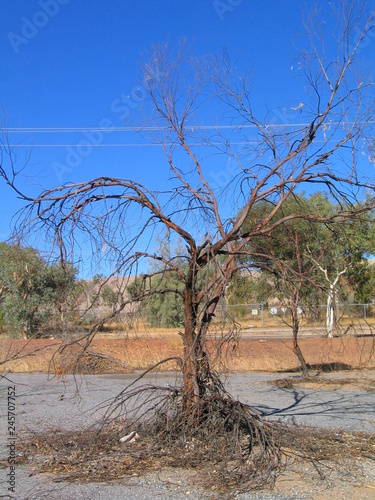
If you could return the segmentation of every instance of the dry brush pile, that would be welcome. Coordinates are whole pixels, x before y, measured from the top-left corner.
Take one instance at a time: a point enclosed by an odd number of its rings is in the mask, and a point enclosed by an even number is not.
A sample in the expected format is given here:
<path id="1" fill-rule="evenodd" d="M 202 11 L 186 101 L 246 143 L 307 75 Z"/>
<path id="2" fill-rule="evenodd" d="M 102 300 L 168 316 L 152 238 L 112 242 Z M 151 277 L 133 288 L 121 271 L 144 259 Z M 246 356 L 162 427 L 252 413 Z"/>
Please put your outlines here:
<path id="1" fill-rule="evenodd" d="M 328 479 L 333 470 L 348 474 L 348 470 L 359 479 L 360 470 L 358 463 L 364 460 L 375 461 L 375 437 L 359 433 L 341 432 L 308 428 L 288 428 L 278 424 L 268 424 L 266 428 L 269 461 L 263 451 L 259 453 L 264 443 L 258 441 L 244 431 L 238 435 L 239 442 L 235 442 L 235 433 L 223 430 L 202 435 L 198 430 L 194 435 L 180 436 L 176 441 L 157 425 L 139 425 L 135 427 L 128 423 L 119 422 L 101 430 L 68 431 L 62 430 L 25 437 L 19 445 L 20 454 L 19 464 L 32 463 L 36 473 L 54 473 L 54 481 L 83 482 L 81 483 L 119 481 L 125 476 L 136 476 L 166 468 L 189 469 L 197 472 L 194 481 L 195 485 L 229 495 L 239 492 L 273 487 L 279 475 L 296 466 L 302 474 L 308 462 L 323 480 Z M 119 439 L 129 427 L 137 429 L 138 439 L 130 443 L 121 444 Z M 250 442 L 252 443 L 254 455 L 251 459 Z"/>

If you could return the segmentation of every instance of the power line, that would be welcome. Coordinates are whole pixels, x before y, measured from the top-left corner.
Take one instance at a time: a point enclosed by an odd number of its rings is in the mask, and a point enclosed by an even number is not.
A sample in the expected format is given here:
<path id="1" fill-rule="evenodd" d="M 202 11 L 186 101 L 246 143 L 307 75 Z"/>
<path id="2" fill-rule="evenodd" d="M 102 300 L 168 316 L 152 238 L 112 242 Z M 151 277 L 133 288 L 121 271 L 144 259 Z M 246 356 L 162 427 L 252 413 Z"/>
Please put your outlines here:
<path id="1" fill-rule="evenodd" d="M 157 147 L 172 146 L 172 144 L 148 143 L 130 143 L 108 144 L 95 144 L 89 143 L 81 144 L 76 144 L 9 144 L 9 147 L 26 147 L 30 148 L 39 147 L 97 147 L 95 148 L 104 147 Z M 206 147 L 213 146 L 226 145 L 223 143 L 218 142 L 216 143 L 189 143 L 190 146 L 202 146 Z M 231 142 L 230 145 L 259 144 L 259 141 L 241 141 L 239 142 Z"/>
<path id="2" fill-rule="evenodd" d="M 31 148 L 38 147 L 86 147 L 141 147 L 146 147 L 163 146 L 158 143 L 131 143 L 125 144 L 127 143 L 113 144 L 95 144 L 89 143 L 81 144 L 76 144 L 9 144 L 9 147 L 27 147 Z M 191 144 L 195 146 L 200 145 L 204 145 L 202 144 Z"/>
<path id="3" fill-rule="evenodd" d="M 6 132 L 19 133 L 31 132 L 36 133 L 49 133 L 102 132 L 108 133 L 113 132 L 130 132 L 153 131 L 163 131 L 168 130 L 168 127 L 160 126 L 136 126 L 118 127 L 112 126 L 110 127 L 12 127 L 6 128 Z M 286 122 L 282 123 L 256 124 L 235 125 L 231 124 L 223 125 L 197 125 L 185 126 L 184 130 L 188 131 L 201 130 L 231 130 L 256 129 L 263 128 L 265 129 L 273 127 L 279 128 L 280 127 L 310 127 L 312 123 L 295 123 Z M 342 122 L 328 122 L 326 126 L 337 126 L 342 124 Z M 371 120 L 366 123 L 370 125 L 375 124 L 375 120 Z M 355 122 L 348 122 L 347 125 L 353 125 Z"/>
<path id="4" fill-rule="evenodd" d="M 158 126 L 151 127 L 143 126 L 130 126 L 126 127 L 46 127 L 13 127 L 5 129 L 9 132 L 18 133 L 30 132 L 39 133 L 63 133 L 86 132 L 130 132 L 153 131 L 161 131 L 168 130 L 168 127 Z M 236 129 L 240 130 L 245 129 L 252 129 L 261 128 L 257 125 L 253 124 L 249 124 L 245 125 L 199 125 L 185 126 L 184 130 L 188 131 L 201 130 L 232 130 Z M 261 126 L 265 128 L 272 126 L 273 127 L 306 127 L 310 126 L 310 123 L 277 123 L 273 124 Z"/>
<path id="5" fill-rule="evenodd" d="M 22 147 L 33 148 L 40 147 L 45 148 L 52 147 L 50 148 L 67 147 L 76 147 L 74 148 L 83 147 L 103 148 L 108 147 L 161 147 L 172 146 L 172 144 L 148 143 L 130 143 L 108 144 L 95 144 L 89 143 L 81 144 L 76 144 L 8 144 L 9 147 L 16 147 L 14 148 Z M 255 145 L 260 144 L 261 140 L 257 141 L 247 141 L 231 142 L 227 144 L 223 142 L 201 143 L 189 143 L 189 146 L 196 147 L 209 147 L 220 146 L 249 145 Z M 341 139 L 330 139 L 326 140 L 314 140 L 313 142 L 316 144 L 324 144 L 332 142 L 339 142 Z"/>

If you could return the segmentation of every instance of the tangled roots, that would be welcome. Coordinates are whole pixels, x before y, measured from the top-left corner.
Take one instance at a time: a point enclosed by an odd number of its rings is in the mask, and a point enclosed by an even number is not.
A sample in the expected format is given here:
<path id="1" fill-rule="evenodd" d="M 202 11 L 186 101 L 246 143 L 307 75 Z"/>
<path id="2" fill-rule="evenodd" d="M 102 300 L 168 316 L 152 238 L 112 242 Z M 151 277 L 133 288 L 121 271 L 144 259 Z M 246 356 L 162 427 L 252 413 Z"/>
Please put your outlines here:
<path id="1" fill-rule="evenodd" d="M 235 487 L 237 491 L 260 488 L 269 483 L 273 483 L 281 464 L 281 453 L 273 438 L 273 427 L 267 424 L 247 405 L 233 399 L 225 390 L 220 381 L 213 376 L 205 386 L 203 393 L 199 399 L 187 405 L 180 390 L 148 386 L 140 387 L 123 396 L 121 403 L 128 402 L 133 398 L 142 399 L 144 404 L 137 404 L 137 409 L 143 408 L 137 418 L 127 418 L 123 432 L 136 431 L 140 437 L 139 442 L 147 442 L 151 455 L 160 458 L 167 465 L 177 467 L 198 467 L 205 477 L 205 484 L 209 486 L 215 485 L 225 489 Z"/>

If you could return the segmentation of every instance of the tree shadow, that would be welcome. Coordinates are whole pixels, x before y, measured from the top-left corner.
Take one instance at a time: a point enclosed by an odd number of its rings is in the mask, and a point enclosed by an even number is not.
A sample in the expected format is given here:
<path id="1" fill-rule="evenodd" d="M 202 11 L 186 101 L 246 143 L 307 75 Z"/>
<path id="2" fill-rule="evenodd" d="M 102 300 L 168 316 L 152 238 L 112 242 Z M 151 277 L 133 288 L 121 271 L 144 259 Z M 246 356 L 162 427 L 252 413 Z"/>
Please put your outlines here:
<path id="1" fill-rule="evenodd" d="M 322 392 L 314 390 L 303 390 L 296 388 L 276 388 L 271 391 L 282 391 L 290 401 L 283 405 L 278 406 L 274 405 L 256 405 L 252 407 L 264 418 L 270 418 L 274 417 L 278 420 L 287 420 L 297 425 L 301 425 L 346 429 L 352 431 L 375 432 L 375 407 L 372 394 L 356 393 L 342 393 L 327 391 Z"/>

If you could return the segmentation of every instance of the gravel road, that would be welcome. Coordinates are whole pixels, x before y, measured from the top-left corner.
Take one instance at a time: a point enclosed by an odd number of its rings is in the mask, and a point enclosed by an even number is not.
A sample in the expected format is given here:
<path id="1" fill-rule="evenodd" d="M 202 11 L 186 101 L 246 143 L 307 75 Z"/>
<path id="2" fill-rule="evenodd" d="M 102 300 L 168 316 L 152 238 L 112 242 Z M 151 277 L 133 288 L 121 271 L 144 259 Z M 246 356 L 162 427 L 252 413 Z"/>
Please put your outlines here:
<path id="1" fill-rule="evenodd" d="M 1 400 L 0 419 L 0 450 L 2 458 L 8 456 L 7 401 L 8 387 L 14 386 L 16 394 L 16 430 L 40 431 L 50 427 L 77 428 L 95 423 L 102 416 L 104 409 L 93 411 L 96 406 L 115 396 L 139 374 L 134 373 L 125 375 L 96 375 L 74 378 L 70 376 L 65 380 L 48 377 L 44 374 L 10 374 L 0 381 Z M 374 393 L 356 390 L 343 390 L 281 389 L 269 382 L 288 375 L 281 375 L 258 373 L 230 374 L 226 380 L 226 385 L 234 396 L 250 404 L 266 418 L 279 419 L 297 424 L 369 432 L 375 432 L 375 402 Z M 186 474 L 170 473 L 149 474 L 141 478 L 126 478 L 122 483 L 110 484 L 67 485 L 52 482 L 48 477 L 32 476 L 26 467 L 17 467 L 16 474 L 17 493 L 12 498 L 23 499 L 104 499 L 176 499 L 183 498 L 198 499 L 204 496 L 204 492 L 194 490 Z M 145 382 L 153 384 L 175 386 L 178 382 L 178 376 L 174 373 L 147 374 Z M 241 495 L 241 499 L 299 498 L 291 493 L 288 497 L 281 495 Z M 6 469 L 1 469 L 0 497 L 7 494 Z"/>

